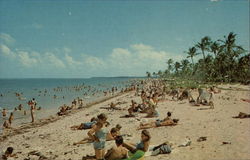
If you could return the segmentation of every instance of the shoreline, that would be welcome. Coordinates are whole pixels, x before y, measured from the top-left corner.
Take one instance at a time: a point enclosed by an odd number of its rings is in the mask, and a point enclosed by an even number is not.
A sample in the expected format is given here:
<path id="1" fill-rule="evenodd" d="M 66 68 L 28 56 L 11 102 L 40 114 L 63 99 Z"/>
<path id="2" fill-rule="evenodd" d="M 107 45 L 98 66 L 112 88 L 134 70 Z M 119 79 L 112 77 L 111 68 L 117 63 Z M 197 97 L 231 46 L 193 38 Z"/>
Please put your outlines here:
<path id="1" fill-rule="evenodd" d="M 66 115 L 60 116 L 56 115 L 56 113 L 55 113 L 51 115 L 46 115 L 46 117 L 39 119 L 37 119 L 34 123 L 28 122 L 19 124 L 18 123 L 16 127 L 11 129 L 7 129 L 7 136 L 2 129 L 2 134 L 0 134 L 0 142 L 3 142 L 9 138 L 16 135 L 20 134 L 25 133 L 27 129 L 29 129 L 43 126 L 47 124 L 52 123 L 58 120 L 63 119 L 66 117 L 71 116 L 76 113 L 84 110 L 91 107 L 91 106 L 99 104 L 109 100 L 123 95 L 127 93 L 132 92 L 130 91 L 122 93 L 120 92 L 119 92 L 114 95 L 108 96 L 103 96 L 96 99 L 98 100 L 95 100 L 84 105 L 83 107 L 74 109 L 69 111 Z M 39 111 L 40 112 L 43 110 Z"/>

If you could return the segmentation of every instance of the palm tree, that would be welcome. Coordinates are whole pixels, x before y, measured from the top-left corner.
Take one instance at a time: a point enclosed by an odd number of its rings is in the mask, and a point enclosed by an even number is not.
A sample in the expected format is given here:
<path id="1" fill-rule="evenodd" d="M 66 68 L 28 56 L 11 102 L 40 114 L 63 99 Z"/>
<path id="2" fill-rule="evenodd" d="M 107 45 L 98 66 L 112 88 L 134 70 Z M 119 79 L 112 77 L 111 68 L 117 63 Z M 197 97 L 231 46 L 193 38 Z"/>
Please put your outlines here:
<path id="1" fill-rule="evenodd" d="M 242 47 L 235 44 L 236 38 L 236 34 L 235 34 L 232 32 L 231 31 L 227 37 L 225 36 L 224 35 L 225 40 L 218 40 L 220 41 L 224 44 L 220 47 L 223 47 L 226 53 L 229 57 L 235 57 L 233 56 L 237 57 L 241 54 L 245 52 L 245 51 Z"/>
<path id="2" fill-rule="evenodd" d="M 211 48 L 211 52 L 213 52 L 215 57 L 216 57 L 219 52 L 221 52 L 221 48 L 223 47 L 220 47 L 219 43 L 217 43 L 216 41 L 212 43 L 210 47 Z"/>
<path id="3" fill-rule="evenodd" d="M 185 71 L 186 71 L 190 63 L 187 59 L 183 59 L 181 62 L 182 70 Z"/>
<path id="4" fill-rule="evenodd" d="M 200 53 L 196 53 L 197 49 L 194 47 L 193 47 L 189 48 L 189 49 L 186 53 L 188 54 L 187 58 L 191 58 L 191 60 L 194 67 L 194 63 L 193 58 Z"/>
<path id="5" fill-rule="evenodd" d="M 161 70 L 159 70 L 157 74 L 159 77 L 162 77 L 162 73 L 163 74 Z"/>
<path id="6" fill-rule="evenodd" d="M 222 60 L 226 62 L 224 67 L 226 69 L 223 71 L 227 74 L 229 79 L 227 80 L 232 81 L 233 79 L 233 75 L 236 75 L 238 71 L 236 69 L 236 64 L 237 66 L 236 59 L 236 58 L 240 56 L 241 54 L 245 52 L 245 50 L 240 46 L 236 45 L 235 40 L 236 42 L 236 34 L 235 34 L 232 32 L 231 32 L 227 35 L 229 36 L 224 36 L 225 40 L 218 40 L 223 43 L 221 47 L 222 47 L 224 56 L 225 58 Z"/>
<path id="7" fill-rule="evenodd" d="M 151 73 L 147 71 L 146 74 L 148 79 L 149 78 L 151 77 Z"/>
<path id="8" fill-rule="evenodd" d="M 170 73 L 171 73 L 173 61 L 174 60 L 170 59 L 167 61 L 168 67 L 168 69 Z"/>
<path id="9" fill-rule="evenodd" d="M 197 43 L 199 44 L 196 44 L 196 47 L 200 49 L 203 55 L 203 59 L 205 59 L 205 51 L 209 51 L 209 47 L 211 43 L 211 38 L 207 36 L 206 36 L 200 40 L 202 41 Z"/>
<path id="10" fill-rule="evenodd" d="M 182 65 L 178 62 L 175 62 L 175 71 L 177 75 L 178 73 L 178 71 L 181 66 Z"/>

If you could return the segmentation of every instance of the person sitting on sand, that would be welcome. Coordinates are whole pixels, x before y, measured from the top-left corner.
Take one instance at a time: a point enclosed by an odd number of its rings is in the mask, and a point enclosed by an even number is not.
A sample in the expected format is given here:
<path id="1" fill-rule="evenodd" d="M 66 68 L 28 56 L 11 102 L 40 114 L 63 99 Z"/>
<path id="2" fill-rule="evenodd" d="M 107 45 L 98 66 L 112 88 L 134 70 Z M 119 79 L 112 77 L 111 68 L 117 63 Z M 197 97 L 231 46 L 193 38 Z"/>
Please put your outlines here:
<path id="1" fill-rule="evenodd" d="M 148 97 L 149 101 L 148 100 L 148 105 L 149 105 L 146 112 L 147 113 L 146 118 L 157 117 L 159 116 L 159 114 L 157 110 L 156 109 L 156 103 L 153 98 Z"/>
<path id="2" fill-rule="evenodd" d="M 205 90 L 206 89 L 198 88 L 198 92 L 199 94 L 197 98 L 196 104 L 194 105 L 199 106 L 200 104 L 205 105 L 209 105 L 210 107 L 210 109 L 214 109 L 214 105 L 213 100 L 214 94 L 212 91 L 211 93 Z"/>
<path id="3" fill-rule="evenodd" d="M 120 136 L 119 129 L 117 128 L 112 128 L 108 134 L 107 133 L 106 140 L 108 141 L 115 140 L 115 139 L 119 134 Z M 73 144 L 73 145 L 82 144 L 91 143 L 94 141 L 89 137 L 87 137 L 82 140 L 78 142 L 74 143 Z"/>
<path id="4" fill-rule="evenodd" d="M 180 119 L 171 119 L 171 114 L 172 113 L 168 112 L 168 116 L 162 120 L 158 120 L 151 122 L 143 124 L 142 122 L 138 128 L 138 130 L 143 129 L 154 128 L 164 126 L 172 126 L 177 125 L 177 124 L 179 120 Z"/>
<path id="5" fill-rule="evenodd" d="M 105 150 L 105 146 L 106 138 L 108 132 L 106 128 L 104 128 L 104 124 L 102 122 L 98 121 L 94 127 L 93 125 L 93 128 L 88 132 L 88 136 L 94 141 L 93 144 L 95 152 L 95 156 L 97 160 L 101 160 L 104 159 Z"/>
<path id="6" fill-rule="evenodd" d="M 93 125 L 97 123 L 98 119 L 99 118 L 94 117 L 92 118 L 91 118 L 90 122 L 81 123 L 80 125 L 77 125 L 71 126 L 72 131 L 73 130 L 82 130 L 91 129 Z"/>
<path id="7" fill-rule="evenodd" d="M 14 155 L 13 153 L 14 149 L 13 147 L 8 147 L 4 153 L 0 153 L 0 160 L 6 160 L 10 158 L 10 157 L 14 157 L 17 158 L 15 153 Z"/>
<path id="8" fill-rule="evenodd" d="M 113 147 L 109 150 L 107 152 L 104 157 L 105 157 L 106 160 L 114 160 L 123 159 L 128 157 L 128 150 L 124 147 L 123 147 L 122 143 L 123 145 L 123 140 L 122 136 L 117 136 L 115 139 L 116 146 Z"/>
<path id="9" fill-rule="evenodd" d="M 186 89 L 183 91 L 182 92 L 178 98 L 178 100 L 183 101 L 181 100 L 187 99 L 189 99 L 187 100 L 191 103 L 195 102 L 195 101 L 192 96 L 190 91 Z"/>
<path id="10" fill-rule="evenodd" d="M 127 148 L 132 154 L 133 155 L 130 155 L 129 159 L 138 159 L 144 156 L 145 152 L 147 152 L 149 147 L 151 137 L 150 133 L 146 130 L 142 130 L 141 135 L 141 140 L 140 142 L 136 144 L 130 143 L 125 143 L 124 141 L 123 146 L 123 147 Z"/>
<path id="11" fill-rule="evenodd" d="M 59 116 L 66 115 L 67 108 L 65 107 L 67 106 L 62 105 L 64 106 L 60 106 L 59 109 L 60 109 L 58 113 L 56 114 Z"/>
<path id="12" fill-rule="evenodd" d="M 137 103 L 133 100 L 131 100 L 131 104 L 132 103 L 130 108 L 128 108 L 128 113 L 129 113 L 128 117 L 134 117 L 133 113 L 138 111 Z"/>

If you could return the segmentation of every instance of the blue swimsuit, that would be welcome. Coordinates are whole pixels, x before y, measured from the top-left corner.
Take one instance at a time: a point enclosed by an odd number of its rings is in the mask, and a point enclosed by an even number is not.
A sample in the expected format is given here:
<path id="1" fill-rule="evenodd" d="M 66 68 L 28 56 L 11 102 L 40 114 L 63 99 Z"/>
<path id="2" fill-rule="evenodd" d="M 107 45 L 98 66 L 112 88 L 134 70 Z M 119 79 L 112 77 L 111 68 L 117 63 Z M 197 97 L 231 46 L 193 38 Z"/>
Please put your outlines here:
<path id="1" fill-rule="evenodd" d="M 106 137 L 108 132 L 106 128 L 103 128 L 99 130 L 100 131 L 95 132 L 95 136 L 100 140 L 98 141 L 96 141 L 92 144 L 94 145 L 94 149 L 104 149 L 105 147 Z"/>

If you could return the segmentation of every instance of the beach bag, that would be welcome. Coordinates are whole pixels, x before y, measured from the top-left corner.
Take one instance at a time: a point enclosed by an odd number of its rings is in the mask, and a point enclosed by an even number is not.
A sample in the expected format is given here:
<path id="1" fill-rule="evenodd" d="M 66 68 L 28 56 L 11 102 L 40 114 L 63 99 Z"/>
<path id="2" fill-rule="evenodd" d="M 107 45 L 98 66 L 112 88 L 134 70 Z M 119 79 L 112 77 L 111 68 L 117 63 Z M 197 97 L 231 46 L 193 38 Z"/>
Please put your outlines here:
<path id="1" fill-rule="evenodd" d="M 154 148 L 152 153 L 150 154 L 153 156 L 155 156 L 159 154 L 170 154 L 172 150 L 170 146 L 166 144 L 162 144 L 162 145 L 155 147 Z"/>

